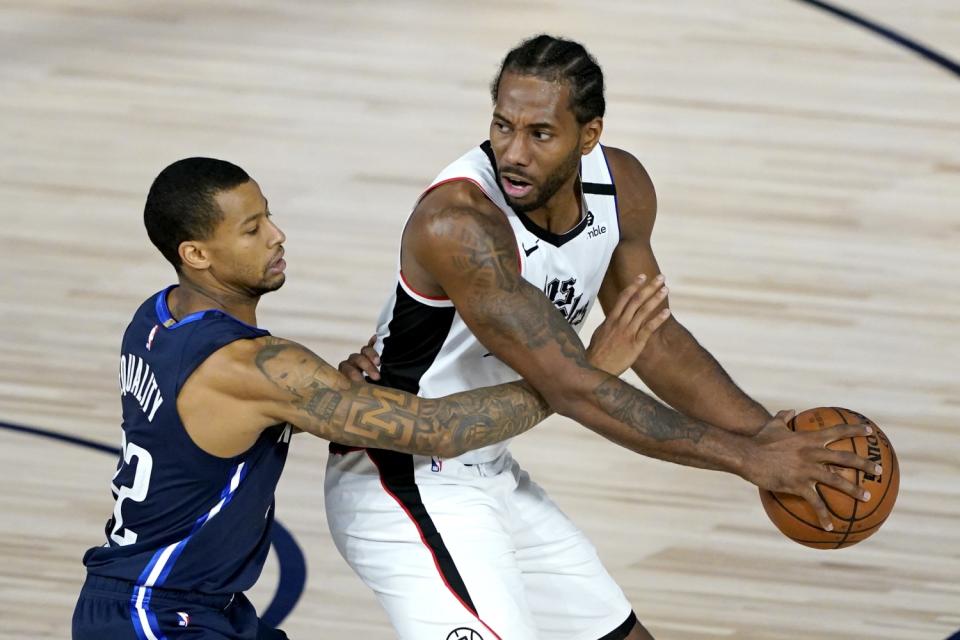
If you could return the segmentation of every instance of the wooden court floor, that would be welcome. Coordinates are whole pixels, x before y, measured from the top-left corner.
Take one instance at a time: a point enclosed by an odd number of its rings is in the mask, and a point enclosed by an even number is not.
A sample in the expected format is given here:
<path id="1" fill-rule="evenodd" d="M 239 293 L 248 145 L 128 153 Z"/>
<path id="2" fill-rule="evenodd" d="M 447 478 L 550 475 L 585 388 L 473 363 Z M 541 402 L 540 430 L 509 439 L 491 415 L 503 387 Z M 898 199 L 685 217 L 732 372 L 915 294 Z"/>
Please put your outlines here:
<path id="1" fill-rule="evenodd" d="M 603 142 L 631 150 L 646 164 L 661 201 L 654 248 L 668 277 L 675 313 L 753 395 L 771 409 L 839 405 L 862 411 L 886 429 L 901 459 L 902 487 L 897 509 L 878 535 L 853 548 L 829 552 L 808 550 L 786 540 L 767 522 L 755 490 L 736 478 L 659 463 L 617 448 L 566 419 L 554 418 L 514 442 L 513 453 L 590 536 L 648 627 L 659 639 L 944 639 L 960 626 L 960 78 L 906 49 L 797 0 L 534 2 L 219 1 L 3 0 L 0 14 L 0 420 L 117 446 L 120 438 L 116 372 L 119 338 L 134 308 L 173 277 L 141 227 L 142 204 L 151 179 L 169 162 L 190 155 L 218 156 L 241 164 L 259 181 L 287 237 L 288 284 L 261 303 L 260 322 L 276 334 L 301 340 L 334 363 L 369 336 L 382 301 L 392 286 L 399 230 L 416 194 L 445 164 L 485 138 L 489 114 L 488 84 L 505 52 L 523 37 L 545 30 L 581 39 L 607 72 L 608 111 Z M 82 575 L 81 554 L 102 541 L 115 458 L 70 444 L 0 429 L 0 639 L 65 638 Z M 307 588 L 283 626 L 293 638 L 391 638 L 390 628 L 372 596 L 338 556 L 326 532 L 322 496 L 325 443 L 299 435 L 278 491 L 278 516 L 307 556 Z M 960 60 L 960 6 L 953 0 L 844 0 L 845 6 Z M 278 585 L 278 563 L 273 557 L 251 598 L 264 608 Z"/>

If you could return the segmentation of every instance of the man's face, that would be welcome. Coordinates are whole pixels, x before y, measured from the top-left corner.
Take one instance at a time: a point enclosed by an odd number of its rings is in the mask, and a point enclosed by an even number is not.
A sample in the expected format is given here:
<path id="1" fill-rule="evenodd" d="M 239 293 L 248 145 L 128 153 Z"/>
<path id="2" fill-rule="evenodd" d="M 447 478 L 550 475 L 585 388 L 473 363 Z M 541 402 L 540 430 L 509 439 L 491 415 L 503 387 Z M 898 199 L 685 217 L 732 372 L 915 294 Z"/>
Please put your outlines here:
<path id="1" fill-rule="evenodd" d="M 536 77 L 507 72 L 501 78 L 490 130 L 491 145 L 497 161 L 500 184 L 510 205 L 517 211 L 528 212 L 544 206 L 578 171 L 581 155 L 581 127 L 570 108 L 570 89 L 568 83 L 547 81 Z"/>
<path id="2" fill-rule="evenodd" d="M 285 240 L 285 235 L 271 220 L 267 201 L 253 179 L 234 188 L 215 194 L 215 200 L 224 215 L 211 238 L 203 242 L 209 253 L 210 271 L 220 282 L 254 296 L 258 296 L 279 289 L 285 281 L 284 271 L 286 266 L 282 244 Z"/>

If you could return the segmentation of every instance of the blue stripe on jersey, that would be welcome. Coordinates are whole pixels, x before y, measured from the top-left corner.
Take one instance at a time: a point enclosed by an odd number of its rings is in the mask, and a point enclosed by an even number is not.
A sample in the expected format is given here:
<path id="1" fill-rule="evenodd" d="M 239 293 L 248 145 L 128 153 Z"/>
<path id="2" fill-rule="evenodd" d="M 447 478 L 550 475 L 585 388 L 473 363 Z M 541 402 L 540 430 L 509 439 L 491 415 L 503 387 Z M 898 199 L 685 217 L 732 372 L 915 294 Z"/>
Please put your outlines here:
<path id="1" fill-rule="evenodd" d="M 153 587 L 159 587 L 165 582 L 174 565 L 189 541 L 202 526 L 221 511 L 229 503 L 240 484 L 246 476 L 247 465 L 244 461 L 231 469 L 229 482 L 221 492 L 219 502 L 196 521 L 190 533 L 183 539 L 157 551 L 141 574 L 131 597 L 131 615 L 139 640 L 167 640 L 160 630 L 155 614 L 148 608 Z M 148 625 L 144 627 L 144 619 Z"/>
<path id="2" fill-rule="evenodd" d="M 158 550 L 154 555 L 138 579 L 138 583 L 148 587 L 158 587 L 162 585 L 183 549 L 196 532 L 211 518 L 230 502 L 231 498 L 246 474 L 246 462 L 241 462 L 232 469 L 230 473 L 231 478 L 227 485 L 221 493 L 221 497 L 217 504 L 208 512 L 200 517 L 195 523 L 190 533 L 182 540 Z"/>

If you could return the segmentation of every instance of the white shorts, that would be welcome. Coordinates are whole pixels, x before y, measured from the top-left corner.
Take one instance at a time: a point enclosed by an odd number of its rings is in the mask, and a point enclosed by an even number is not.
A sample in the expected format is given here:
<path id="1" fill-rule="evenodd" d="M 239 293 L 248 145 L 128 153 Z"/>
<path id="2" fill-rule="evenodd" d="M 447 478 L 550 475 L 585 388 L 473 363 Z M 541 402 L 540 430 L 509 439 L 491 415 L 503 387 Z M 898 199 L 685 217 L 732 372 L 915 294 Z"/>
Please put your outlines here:
<path id="1" fill-rule="evenodd" d="M 326 514 L 336 547 L 354 570 L 376 594 L 402 640 L 533 640 L 538 638 L 572 640 L 622 640 L 636 623 L 628 600 L 603 567 L 592 544 L 507 452 L 493 462 L 475 464 L 376 450 L 330 454 L 325 480 Z"/>

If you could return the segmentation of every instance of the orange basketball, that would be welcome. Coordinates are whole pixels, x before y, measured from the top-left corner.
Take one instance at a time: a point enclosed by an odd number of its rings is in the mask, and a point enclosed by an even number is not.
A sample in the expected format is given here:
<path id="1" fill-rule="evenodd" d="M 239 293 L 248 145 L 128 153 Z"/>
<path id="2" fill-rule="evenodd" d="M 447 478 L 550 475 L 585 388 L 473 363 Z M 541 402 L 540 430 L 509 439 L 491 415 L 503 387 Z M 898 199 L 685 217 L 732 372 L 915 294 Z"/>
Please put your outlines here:
<path id="1" fill-rule="evenodd" d="M 813 508 L 803 499 L 797 496 L 760 490 L 761 501 L 768 516 L 782 533 L 796 542 L 810 547 L 822 549 L 836 549 L 853 545 L 875 533 L 887 518 L 897 498 L 899 486 L 899 469 L 896 455 L 887 437 L 871 420 L 856 412 L 840 408 L 821 407 L 807 410 L 797 415 L 787 425 L 794 431 L 814 431 L 845 424 L 867 423 L 873 427 L 873 433 L 868 436 L 858 436 L 836 441 L 828 445 L 830 449 L 855 452 L 859 456 L 873 460 L 882 466 L 882 476 L 876 476 L 845 467 L 832 467 L 833 470 L 870 492 L 872 498 L 867 502 L 862 502 L 830 487 L 818 485 L 817 489 L 830 512 L 834 527 L 832 532 L 821 528 Z"/>

